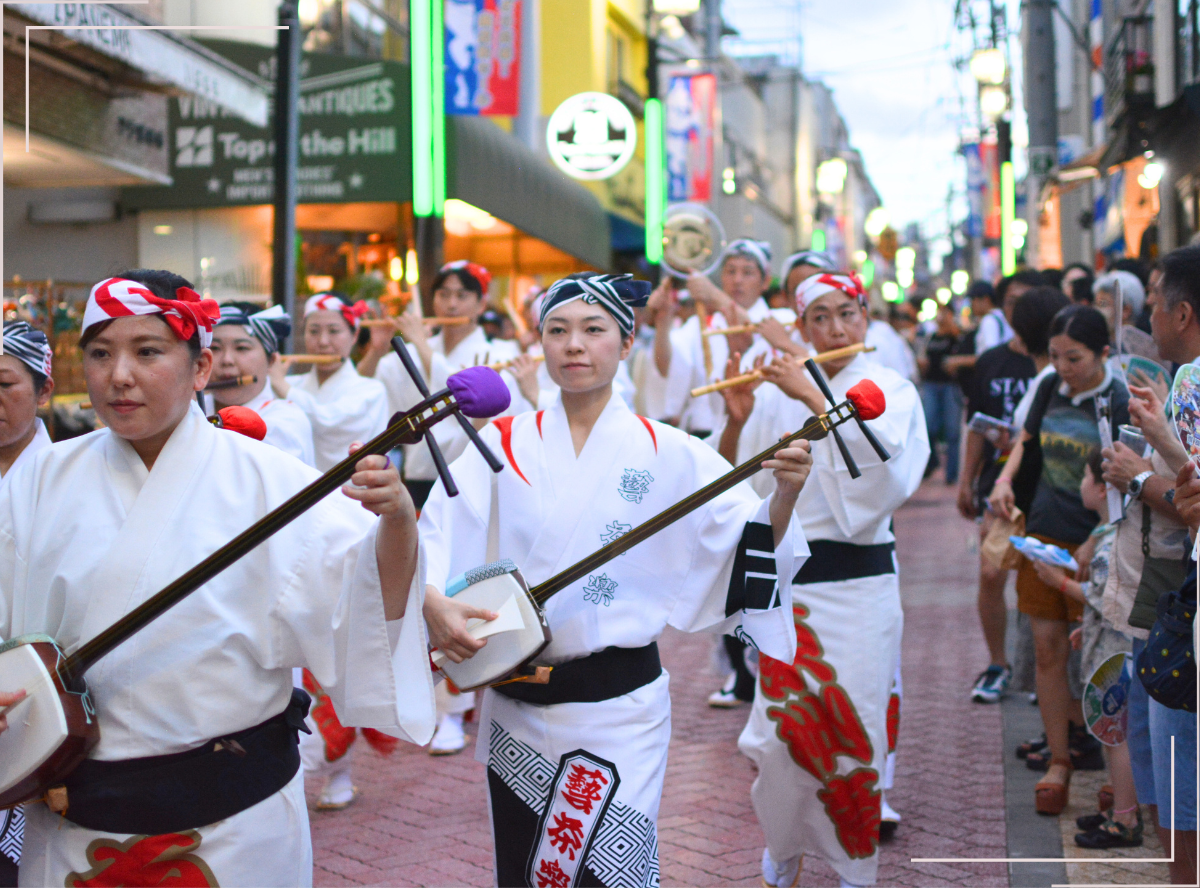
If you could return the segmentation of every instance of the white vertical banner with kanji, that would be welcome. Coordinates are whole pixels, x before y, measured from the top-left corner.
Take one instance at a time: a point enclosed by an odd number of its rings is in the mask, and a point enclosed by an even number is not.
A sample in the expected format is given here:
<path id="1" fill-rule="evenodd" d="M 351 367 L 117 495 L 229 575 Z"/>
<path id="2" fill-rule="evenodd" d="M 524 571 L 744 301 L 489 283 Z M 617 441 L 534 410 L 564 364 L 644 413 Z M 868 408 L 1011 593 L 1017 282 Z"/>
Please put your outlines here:
<path id="1" fill-rule="evenodd" d="M 563 755 L 552 785 L 548 800 L 537 830 L 537 842 L 529 864 L 528 884 L 542 888 L 567 888 L 578 884 L 582 864 L 619 784 L 619 776 L 615 766 L 580 749 Z"/>

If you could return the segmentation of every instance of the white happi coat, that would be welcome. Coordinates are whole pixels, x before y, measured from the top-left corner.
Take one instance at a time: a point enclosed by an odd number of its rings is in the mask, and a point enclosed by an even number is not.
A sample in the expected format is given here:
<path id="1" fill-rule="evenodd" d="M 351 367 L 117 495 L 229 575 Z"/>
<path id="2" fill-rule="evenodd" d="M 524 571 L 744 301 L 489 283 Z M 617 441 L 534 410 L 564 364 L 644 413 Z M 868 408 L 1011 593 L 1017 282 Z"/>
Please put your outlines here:
<path id="1" fill-rule="evenodd" d="M 350 360 L 346 358 L 335 373 L 320 384 L 315 368 L 304 374 L 287 377 L 290 387 L 287 399 L 302 409 L 311 423 L 316 468 L 323 472 L 345 459 L 352 443 L 364 443 L 386 430 L 389 418 L 387 393 L 377 380 L 362 377 Z"/>
<path id="2" fill-rule="evenodd" d="M 806 582 L 802 573 L 792 588 L 799 653 L 794 664 L 760 658 L 760 677 L 750 719 L 739 740 L 739 749 L 756 762 L 759 771 L 751 797 L 773 859 L 781 863 L 803 853 L 825 858 L 844 879 L 854 885 L 872 885 L 876 879 L 880 788 L 886 788 L 889 704 L 899 660 L 903 619 L 893 553 L 887 553 L 893 572 L 829 581 Z M 837 402 L 841 402 L 850 386 L 869 378 L 883 390 L 888 405 L 882 416 L 867 423 L 892 458 L 882 463 L 853 421 L 838 428 L 863 475 L 852 480 L 831 437 L 812 443 L 814 468 L 797 502 L 795 511 L 808 540 L 868 546 L 893 544 L 891 515 L 919 486 L 930 451 L 921 403 L 913 383 L 861 354 L 828 382 Z M 756 391 L 758 441 L 739 441 L 739 460 L 803 425 L 813 413 L 769 383 Z M 767 492 L 773 478 L 755 477 L 760 492 Z"/>
<path id="3" fill-rule="evenodd" d="M 292 692 L 292 666 L 307 666 L 335 700 L 343 721 L 372 727 L 425 744 L 433 731 L 433 703 L 422 607 L 424 574 L 419 564 L 403 620 L 385 622 L 375 551 L 376 519 L 342 494 L 335 492 L 102 659 L 87 675 L 102 737 L 90 756 L 102 760 L 123 760 L 182 752 L 263 722 L 285 710 Z M 256 440 L 213 428 L 195 406 L 175 430 L 149 472 L 129 444 L 105 429 L 45 448 L 0 487 L 0 638 L 46 633 L 67 650 L 75 649 L 316 478 L 316 471 Z M 188 867 L 221 885 L 311 885 L 312 859 L 302 773 L 284 789 L 237 815 L 178 837 Z M 94 832 L 64 820 L 39 803 L 30 803 L 21 873 L 22 885 L 61 885 L 105 866 L 109 847 L 125 852 L 146 837 Z"/>
<path id="4" fill-rule="evenodd" d="M 577 458 L 561 399 L 549 410 L 498 420 L 484 429 L 483 438 L 507 466 L 495 479 L 498 496 L 498 555 L 515 561 L 533 587 L 730 470 L 728 463 L 682 431 L 633 415 L 621 398 L 613 394 Z M 773 554 L 773 574 L 757 573 L 755 606 L 726 615 L 730 594 L 735 555 L 754 532 L 772 542 L 768 506 L 743 483 L 548 600 L 545 611 L 554 638 L 539 660 L 554 665 L 612 647 L 637 648 L 657 640 L 668 624 L 682 629 L 736 632 L 766 650 L 790 660 L 794 647 L 789 581 L 808 551 L 794 521 Z M 579 749 L 615 765 L 620 783 L 586 861 L 561 861 L 568 868 L 586 864 L 605 886 L 641 886 L 658 884 L 656 824 L 671 728 L 668 674 L 626 695 L 600 702 L 534 706 L 489 691 L 485 692 L 476 757 L 539 817 L 546 808 L 551 778 L 565 755 Z M 421 514 L 420 527 L 430 584 L 442 590 L 450 578 L 485 562 L 493 475 L 472 447 L 451 468 L 462 493 L 452 500 L 437 486 Z M 758 551 L 755 571 L 771 570 L 770 553 Z"/>
<path id="5" fill-rule="evenodd" d="M 295 457 L 307 465 L 315 466 L 315 457 L 312 425 L 307 416 L 300 407 L 288 400 L 279 398 L 269 381 L 261 393 L 243 405 L 259 414 L 266 424 L 267 433 L 263 441 Z"/>
<path id="6" fill-rule="evenodd" d="M 509 360 L 520 354 L 516 344 L 505 340 L 489 341 L 478 327 L 447 354 L 444 339 L 441 333 L 430 338 L 429 344 L 432 351 L 431 372 L 425 382 L 431 393 L 444 389 L 449 376 L 469 366 Z M 387 390 L 389 409 L 394 413 L 408 410 L 420 401 L 422 397 L 396 353 L 389 353 L 380 359 L 374 376 Z M 438 477 L 428 445 L 423 441 L 417 444 L 404 446 L 404 477 L 411 481 L 435 481 Z M 465 449 L 469 440 L 456 419 L 448 419 L 437 424 L 431 432 L 447 462 L 453 462 Z M 512 415 L 532 408 L 520 392 L 516 378 L 506 371 L 500 371 L 510 393 L 510 406 L 502 415 Z M 414 362 L 424 376 L 424 369 L 414 346 L 407 345 Z"/>

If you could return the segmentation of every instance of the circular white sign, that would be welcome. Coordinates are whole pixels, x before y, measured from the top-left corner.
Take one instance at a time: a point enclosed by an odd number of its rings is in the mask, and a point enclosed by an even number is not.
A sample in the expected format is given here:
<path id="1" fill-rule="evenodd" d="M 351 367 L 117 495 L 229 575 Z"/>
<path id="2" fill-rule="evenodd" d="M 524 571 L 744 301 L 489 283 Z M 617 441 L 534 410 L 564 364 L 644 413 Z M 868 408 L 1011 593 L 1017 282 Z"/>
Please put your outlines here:
<path id="1" fill-rule="evenodd" d="M 598 180 L 608 178 L 622 169 L 632 157 L 636 143 L 636 126 L 633 116 L 627 107 L 613 96 L 598 92 L 584 92 L 568 98 L 550 116 L 547 128 L 547 147 L 552 160 L 567 175 L 584 180 Z"/>

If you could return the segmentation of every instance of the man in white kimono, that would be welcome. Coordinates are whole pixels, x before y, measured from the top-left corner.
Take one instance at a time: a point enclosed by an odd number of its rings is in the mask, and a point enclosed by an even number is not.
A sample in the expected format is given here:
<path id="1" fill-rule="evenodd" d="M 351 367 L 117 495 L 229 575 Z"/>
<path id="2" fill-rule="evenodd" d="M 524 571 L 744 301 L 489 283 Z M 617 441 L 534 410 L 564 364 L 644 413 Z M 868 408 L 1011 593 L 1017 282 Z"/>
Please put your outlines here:
<path id="1" fill-rule="evenodd" d="M 66 781 L 66 808 L 56 814 L 40 801 L 28 803 L 21 883 L 29 886 L 158 884 L 173 870 L 192 885 L 311 885 L 312 859 L 296 736 L 307 702 L 293 693 L 292 667 L 310 667 L 350 724 L 371 725 L 420 744 L 431 734 L 433 717 L 414 511 L 396 473 L 381 456 L 366 456 L 342 494 L 330 495 L 101 659 L 85 675 L 101 739 Z M 192 396 L 209 381 L 215 302 L 201 299 L 178 274 L 140 270 L 98 283 L 87 302 L 81 344 L 89 394 L 105 429 L 45 448 L 9 476 L 0 492 L 0 638 L 45 633 L 67 652 L 77 648 L 314 480 L 317 472 L 276 449 L 206 423 Z"/>
<path id="2" fill-rule="evenodd" d="M 841 434 L 864 476 L 852 481 L 831 437 L 813 444 L 814 474 L 798 498 L 795 509 L 813 554 L 793 579 L 797 655 L 794 662 L 760 655 L 758 686 L 749 721 L 738 747 L 759 766 L 751 797 L 768 842 L 763 859 L 763 881 L 772 886 L 794 885 L 803 853 L 826 858 L 847 885 L 873 885 L 889 748 L 888 712 L 899 662 L 902 620 L 890 516 L 919 486 L 929 449 L 920 401 L 912 383 L 861 354 L 822 365 L 835 399 L 841 401 L 850 387 L 864 378 L 874 381 L 886 395 L 887 409 L 870 427 L 892 458 L 883 463 L 855 425 L 844 425 Z M 722 453 L 737 459 L 759 442 L 738 440 L 748 415 L 762 411 L 759 436 L 771 441 L 829 406 L 798 361 L 785 355 L 764 369 L 767 384 L 750 397 L 728 389 L 729 417 L 718 442 Z M 867 325 L 866 298 L 856 277 L 823 273 L 801 282 L 796 294 L 798 323 L 806 341 L 819 353 L 863 342 Z M 768 493 L 771 480 L 760 475 L 755 480 L 759 493 Z"/>
<path id="3" fill-rule="evenodd" d="M 213 332 L 213 371 L 210 389 L 216 409 L 228 406 L 244 406 L 260 414 L 267 426 L 265 441 L 309 465 L 315 465 L 312 426 L 307 416 L 297 405 L 276 395 L 269 381 L 269 369 L 279 361 L 280 344 L 291 332 L 291 321 L 281 305 L 262 310 L 252 303 L 229 302 L 221 305 L 221 317 Z M 230 384 L 247 378 L 251 380 L 239 385 Z"/>
<path id="4" fill-rule="evenodd" d="M 498 885 L 658 885 L 657 820 L 670 735 L 668 676 L 661 668 L 656 641 L 668 624 L 689 631 L 728 631 L 790 662 L 795 648 L 788 581 L 807 552 L 791 517 L 792 504 L 807 475 L 808 447 L 800 441 L 763 463 L 781 478 L 775 498 L 762 502 L 745 484 L 736 486 L 548 600 L 544 611 L 554 639 L 536 661 L 554 666 L 548 685 L 506 684 L 484 692 L 476 757 L 487 765 Z M 429 565 L 426 615 L 433 640 L 453 659 L 472 655 L 482 647 L 447 631 L 445 611 L 458 605 L 441 594 L 453 577 L 488 560 L 490 523 L 495 520 L 496 555 L 516 561 L 530 586 L 545 580 L 727 472 L 730 466 L 706 446 L 677 429 L 634 415 L 611 388 L 618 364 L 632 347 L 633 305 L 643 304 L 649 285 L 623 276 L 585 275 L 559 281 L 548 292 L 540 317 L 547 367 L 562 393 L 552 409 L 496 420 L 482 436 L 507 467 L 495 475 L 473 448 L 451 466 L 461 495 L 451 499 L 436 487 L 420 517 L 422 544 Z"/>
<path id="5" fill-rule="evenodd" d="M 52 376 L 52 351 L 45 334 L 22 321 L 11 321 L 3 325 L 3 352 L 0 356 L 0 489 L 15 471 L 51 443 L 47 430 L 36 410 L 48 404 L 54 388 Z M 0 886 L 17 886 L 17 865 L 20 861 L 24 830 L 23 808 L 19 806 L 0 812 Z M 0 706 L 7 705 L 8 700 L 0 699 Z"/>
<path id="6" fill-rule="evenodd" d="M 311 423 L 317 470 L 324 471 L 343 460 L 351 443 L 368 441 L 386 429 L 389 418 L 387 395 L 380 382 L 360 376 L 349 356 L 355 342 L 361 318 L 368 309 L 362 301 L 352 304 L 338 293 L 317 294 L 306 301 L 304 313 L 304 340 L 306 353 L 333 356 L 339 360 L 335 363 L 317 364 L 306 374 L 287 375 L 285 365 L 277 360 L 270 368 L 271 385 L 277 396 L 288 400 L 303 410 Z"/>

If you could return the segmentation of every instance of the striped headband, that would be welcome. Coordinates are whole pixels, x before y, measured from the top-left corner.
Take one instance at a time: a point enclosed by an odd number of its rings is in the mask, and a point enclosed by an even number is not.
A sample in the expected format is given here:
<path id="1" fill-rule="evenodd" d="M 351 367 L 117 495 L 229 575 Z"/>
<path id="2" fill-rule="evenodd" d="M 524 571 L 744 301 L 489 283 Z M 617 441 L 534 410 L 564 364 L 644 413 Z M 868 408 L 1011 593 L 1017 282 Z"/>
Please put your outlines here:
<path id="1" fill-rule="evenodd" d="M 164 299 L 157 296 L 145 285 L 128 279 L 109 278 L 94 286 L 87 301 L 82 326 L 83 333 L 96 324 L 116 318 L 140 315 L 160 314 L 179 339 L 186 342 L 198 333 L 201 347 L 207 348 L 211 345 L 213 325 L 220 316 L 220 308 L 215 300 L 203 298 L 189 287 L 176 288 L 176 299 Z"/>
<path id="2" fill-rule="evenodd" d="M 46 335 L 23 321 L 14 321 L 3 325 L 3 353 L 14 357 L 24 363 L 34 372 L 46 376 L 51 376 L 52 360 L 52 351 Z"/>
<path id="3" fill-rule="evenodd" d="M 792 254 L 783 261 L 781 272 L 781 280 L 786 284 L 788 275 L 799 265 L 807 265 L 826 272 L 834 272 L 838 270 L 835 262 L 826 251 L 804 250 Z"/>
<path id="4" fill-rule="evenodd" d="M 476 263 L 465 260 L 458 260 L 444 264 L 441 268 L 440 273 L 455 271 L 465 272 L 476 280 L 479 284 L 483 295 L 487 295 L 492 278 L 491 274 L 488 269 Z"/>
<path id="5" fill-rule="evenodd" d="M 847 273 L 826 273 L 810 276 L 800 283 L 795 292 L 796 309 L 798 316 L 803 317 L 807 307 L 820 298 L 832 292 L 840 292 L 856 299 L 862 308 L 866 309 L 868 305 L 867 295 L 857 274 L 853 272 Z"/>
<path id="6" fill-rule="evenodd" d="M 255 337 L 260 341 L 268 355 L 280 351 L 280 344 L 291 333 L 291 320 L 282 305 L 275 305 L 265 310 L 252 313 L 247 311 L 245 306 L 237 303 L 227 303 L 220 306 L 220 318 L 218 325 L 238 325 L 249 328 Z"/>
<path id="7" fill-rule="evenodd" d="M 736 239 L 728 245 L 722 258 L 722 262 L 733 256 L 741 256 L 752 259 L 759 267 L 764 276 L 769 276 L 772 252 L 770 244 L 765 241 L 759 241 L 747 238 Z"/>
<path id="8" fill-rule="evenodd" d="M 305 317 L 317 311 L 339 311 L 352 329 L 357 330 L 362 316 L 369 310 L 367 304 L 361 300 L 349 305 L 340 297 L 332 293 L 322 293 L 310 297 L 305 304 L 304 313 Z"/>
<path id="9" fill-rule="evenodd" d="M 651 288 L 651 282 L 633 279 L 631 275 L 607 275 L 595 274 L 585 278 L 567 278 L 557 281 L 541 296 L 542 302 L 539 314 L 539 329 L 543 326 L 548 313 L 558 306 L 580 298 L 588 304 L 598 304 L 610 313 L 616 320 L 623 336 L 630 335 L 634 330 L 635 318 L 632 308 L 646 305 Z"/>

